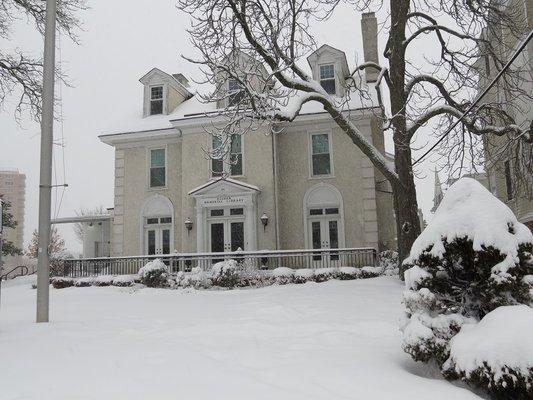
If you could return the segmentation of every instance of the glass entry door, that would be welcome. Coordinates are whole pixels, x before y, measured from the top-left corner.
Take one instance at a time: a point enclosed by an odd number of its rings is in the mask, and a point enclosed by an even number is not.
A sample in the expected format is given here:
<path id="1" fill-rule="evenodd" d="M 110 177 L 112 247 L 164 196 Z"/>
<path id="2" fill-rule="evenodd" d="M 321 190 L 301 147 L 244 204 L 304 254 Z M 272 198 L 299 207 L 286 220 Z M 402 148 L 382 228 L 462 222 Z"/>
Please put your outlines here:
<path id="1" fill-rule="evenodd" d="M 164 217 L 162 218 L 147 218 L 145 223 L 144 238 L 144 251 L 147 255 L 170 254 L 172 250 L 171 241 L 171 221 L 170 217 Z"/>
<path id="2" fill-rule="evenodd" d="M 339 249 L 339 222 L 338 218 L 321 218 L 319 219 L 310 219 L 308 224 L 309 230 L 309 236 L 312 249 L 332 249 L 331 252 L 323 253 L 315 253 L 312 257 L 314 262 L 321 265 L 330 266 L 328 265 L 336 266 L 339 256 L 338 252 L 333 251 L 333 249 Z"/>
<path id="3" fill-rule="evenodd" d="M 239 250 L 244 250 L 245 245 L 244 234 L 244 221 L 236 221 L 229 219 L 209 221 L 209 234 L 210 252 L 233 252 Z"/>

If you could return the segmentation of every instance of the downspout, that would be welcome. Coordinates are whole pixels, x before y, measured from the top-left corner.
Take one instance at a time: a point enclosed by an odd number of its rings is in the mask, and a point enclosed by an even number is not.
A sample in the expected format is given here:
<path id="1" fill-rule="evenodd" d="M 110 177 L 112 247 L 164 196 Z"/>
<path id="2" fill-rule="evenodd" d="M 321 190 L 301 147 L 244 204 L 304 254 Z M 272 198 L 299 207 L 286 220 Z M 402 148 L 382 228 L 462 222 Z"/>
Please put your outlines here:
<path id="1" fill-rule="evenodd" d="M 274 208 L 275 230 L 276 250 L 280 250 L 279 229 L 278 203 L 278 190 L 277 155 L 277 146 L 276 133 L 271 131 L 272 156 L 273 169 L 274 185 Z"/>

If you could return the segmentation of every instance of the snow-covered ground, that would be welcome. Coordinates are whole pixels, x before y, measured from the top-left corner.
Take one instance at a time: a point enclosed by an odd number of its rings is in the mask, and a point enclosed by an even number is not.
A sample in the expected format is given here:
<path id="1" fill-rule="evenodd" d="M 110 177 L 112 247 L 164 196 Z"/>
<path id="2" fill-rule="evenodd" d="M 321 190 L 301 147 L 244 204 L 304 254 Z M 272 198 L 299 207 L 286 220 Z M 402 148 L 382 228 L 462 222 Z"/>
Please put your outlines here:
<path id="1" fill-rule="evenodd" d="M 4 400 L 25 399 L 129 399 L 247 399 L 306 399 L 404 399 L 459 400 L 480 398 L 467 389 L 448 383 L 422 364 L 415 363 L 401 350 L 398 318 L 402 311 L 401 300 L 402 284 L 391 276 L 365 280 L 337 281 L 226 291 L 167 290 L 102 287 L 51 289 L 51 324 L 33 324 L 36 291 L 18 280 L 3 285 L 0 313 L 0 398 Z"/>

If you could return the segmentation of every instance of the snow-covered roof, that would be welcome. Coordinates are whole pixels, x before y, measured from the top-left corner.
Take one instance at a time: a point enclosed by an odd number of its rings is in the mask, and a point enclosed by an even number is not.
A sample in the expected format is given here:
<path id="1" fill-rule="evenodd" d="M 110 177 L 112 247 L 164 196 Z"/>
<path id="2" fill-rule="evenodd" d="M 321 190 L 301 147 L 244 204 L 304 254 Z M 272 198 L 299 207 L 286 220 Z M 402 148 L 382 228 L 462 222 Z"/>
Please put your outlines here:
<path id="1" fill-rule="evenodd" d="M 129 133 L 151 131 L 169 129 L 173 129 L 173 123 L 184 121 L 216 113 L 217 109 L 216 102 L 204 103 L 197 94 L 182 103 L 175 108 L 172 113 L 166 115 L 162 114 L 143 117 L 142 108 L 130 114 L 125 114 L 115 126 L 106 132 L 102 137 L 124 133 Z M 371 87 L 369 98 L 363 98 L 354 94 L 343 105 L 343 110 L 358 110 L 376 107 L 378 104 L 375 92 Z M 314 101 L 303 104 L 300 115 L 307 115 L 319 113 L 325 113 L 322 104 Z M 290 99 L 287 109 L 293 107 L 299 100 L 299 94 Z"/>

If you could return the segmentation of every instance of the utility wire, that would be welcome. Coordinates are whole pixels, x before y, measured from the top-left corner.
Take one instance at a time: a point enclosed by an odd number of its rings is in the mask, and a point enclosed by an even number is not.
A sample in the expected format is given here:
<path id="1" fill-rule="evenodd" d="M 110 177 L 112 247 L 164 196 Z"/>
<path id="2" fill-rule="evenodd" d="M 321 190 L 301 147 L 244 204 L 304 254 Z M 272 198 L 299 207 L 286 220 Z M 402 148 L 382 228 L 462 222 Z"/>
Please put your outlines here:
<path id="1" fill-rule="evenodd" d="M 423 159 L 443 141 L 446 137 L 464 118 L 481 100 L 496 83 L 499 79 L 511 65 L 514 61 L 524 49 L 533 36 L 533 30 L 531 30 L 527 37 L 524 40 L 516 51 L 511 58 L 491 82 L 483 91 L 480 95 L 468 108 L 452 125 L 435 144 L 430 147 L 425 153 L 414 162 L 413 161 L 412 166 L 416 165 Z"/>

